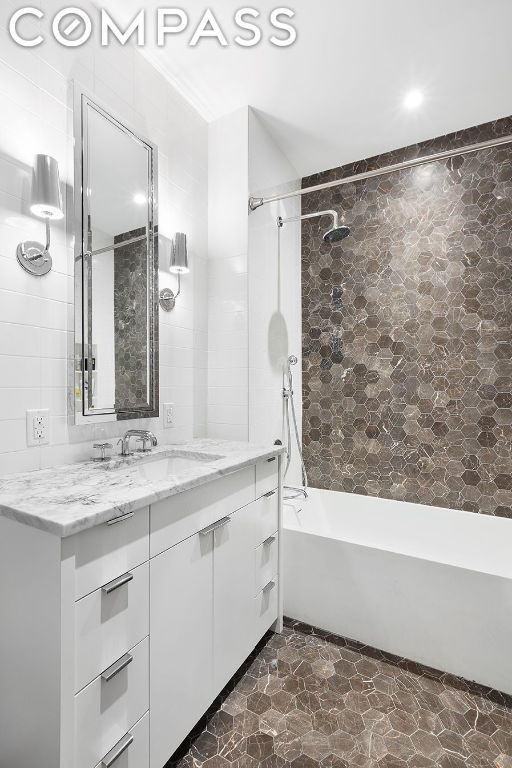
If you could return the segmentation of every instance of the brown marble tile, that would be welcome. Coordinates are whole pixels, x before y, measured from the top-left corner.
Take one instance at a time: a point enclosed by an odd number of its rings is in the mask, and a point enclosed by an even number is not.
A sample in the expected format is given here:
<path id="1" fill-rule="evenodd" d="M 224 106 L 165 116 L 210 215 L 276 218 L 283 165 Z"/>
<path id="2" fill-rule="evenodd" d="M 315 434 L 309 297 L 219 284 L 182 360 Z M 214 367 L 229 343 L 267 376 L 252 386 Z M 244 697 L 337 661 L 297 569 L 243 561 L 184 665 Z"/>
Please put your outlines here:
<path id="1" fill-rule="evenodd" d="M 302 225 L 303 403 L 303 440 L 306 468 L 313 487 L 398 499 L 512 518 L 512 144 L 303 196 L 303 213 L 335 208 L 352 230 L 349 237 L 332 247 L 321 240 L 329 219 L 311 219 Z M 511 117 L 302 179 L 305 187 L 443 150 L 512 133 Z"/>
<path id="2" fill-rule="evenodd" d="M 219 698 L 211 710 L 168 764 L 167 768 L 359 768 L 512 768 L 512 698 L 458 678 L 289 620 L 282 635 L 269 635 Z M 289 666 L 276 676 L 278 659 Z"/>

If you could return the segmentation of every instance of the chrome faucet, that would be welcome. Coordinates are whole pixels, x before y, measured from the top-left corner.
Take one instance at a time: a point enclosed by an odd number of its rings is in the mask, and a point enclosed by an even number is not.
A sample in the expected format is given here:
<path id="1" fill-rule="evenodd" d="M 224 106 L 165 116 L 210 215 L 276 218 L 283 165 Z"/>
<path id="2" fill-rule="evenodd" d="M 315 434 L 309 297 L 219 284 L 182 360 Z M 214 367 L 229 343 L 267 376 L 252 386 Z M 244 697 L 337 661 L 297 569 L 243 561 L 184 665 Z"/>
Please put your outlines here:
<path id="1" fill-rule="evenodd" d="M 130 448 L 130 439 L 133 437 L 137 437 L 139 441 L 143 443 L 142 451 L 147 452 L 151 451 L 151 447 L 145 448 L 148 443 L 152 446 L 157 446 L 158 442 L 156 436 L 150 430 L 134 429 L 129 429 L 118 442 L 121 444 L 121 456 L 128 456 L 132 455 Z"/>

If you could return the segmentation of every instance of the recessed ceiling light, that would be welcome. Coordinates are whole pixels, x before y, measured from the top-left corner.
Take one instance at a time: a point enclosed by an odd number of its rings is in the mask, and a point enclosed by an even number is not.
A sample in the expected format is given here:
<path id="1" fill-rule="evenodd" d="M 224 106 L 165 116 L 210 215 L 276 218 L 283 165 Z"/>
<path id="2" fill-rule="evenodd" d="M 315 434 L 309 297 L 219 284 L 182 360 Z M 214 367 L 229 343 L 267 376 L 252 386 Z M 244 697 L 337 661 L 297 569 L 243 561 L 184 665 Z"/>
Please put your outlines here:
<path id="1" fill-rule="evenodd" d="M 404 100 L 404 107 L 408 110 L 413 110 L 418 108 L 422 104 L 424 100 L 424 96 L 422 92 L 418 89 L 414 89 L 407 93 Z"/>
<path id="2" fill-rule="evenodd" d="M 136 193 L 133 199 L 133 200 L 135 204 L 140 205 L 144 205 L 147 203 L 147 199 L 145 195 L 141 193 Z"/>

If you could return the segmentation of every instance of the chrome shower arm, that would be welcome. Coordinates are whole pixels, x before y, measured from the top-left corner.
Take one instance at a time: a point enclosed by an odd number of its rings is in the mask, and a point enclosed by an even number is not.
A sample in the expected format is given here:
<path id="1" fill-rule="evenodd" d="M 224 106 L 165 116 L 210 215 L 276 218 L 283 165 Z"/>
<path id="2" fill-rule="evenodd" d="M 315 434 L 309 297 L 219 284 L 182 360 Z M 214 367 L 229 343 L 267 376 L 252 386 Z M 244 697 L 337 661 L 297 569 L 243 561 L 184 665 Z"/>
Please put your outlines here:
<path id="1" fill-rule="evenodd" d="M 277 219 L 277 225 L 279 229 L 289 223 L 301 222 L 309 219 L 318 218 L 324 216 L 330 216 L 332 219 L 332 226 L 323 236 L 323 241 L 329 244 L 334 244 L 347 237 L 350 232 L 350 228 L 344 224 L 340 227 L 339 222 L 338 213 L 334 210 L 330 209 L 296 216 L 283 219 L 280 215 Z"/>
<path id="2" fill-rule="evenodd" d="M 333 226 L 336 227 L 338 226 L 338 213 L 334 210 L 323 210 L 325 211 L 316 212 L 308 214 L 300 215 L 287 218 L 278 217 L 277 222 L 278 227 L 282 227 L 286 224 L 296 222 L 307 220 L 319 217 L 326 215 L 333 217 L 334 222 Z"/>

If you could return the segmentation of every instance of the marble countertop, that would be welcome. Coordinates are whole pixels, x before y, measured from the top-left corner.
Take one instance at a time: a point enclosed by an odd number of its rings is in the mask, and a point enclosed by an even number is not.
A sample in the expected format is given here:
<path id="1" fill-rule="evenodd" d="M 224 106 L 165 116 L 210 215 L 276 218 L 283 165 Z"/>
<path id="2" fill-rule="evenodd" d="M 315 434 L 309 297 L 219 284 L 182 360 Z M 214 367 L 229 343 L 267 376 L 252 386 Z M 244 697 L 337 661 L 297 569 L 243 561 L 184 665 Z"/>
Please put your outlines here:
<path id="1" fill-rule="evenodd" d="M 117 457 L 107 462 L 89 461 L 42 470 L 0 477 L 0 515 L 38 528 L 62 537 L 66 537 L 165 498 L 200 485 L 265 459 L 283 454 L 286 450 L 279 446 L 261 447 L 247 443 L 205 439 L 200 439 L 187 442 L 154 448 L 150 455 L 138 453 L 126 458 Z M 160 460 L 175 457 L 188 458 L 192 452 L 201 459 L 191 467 L 179 467 L 163 479 L 151 477 L 151 471 L 141 472 L 141 466 Z"/>

